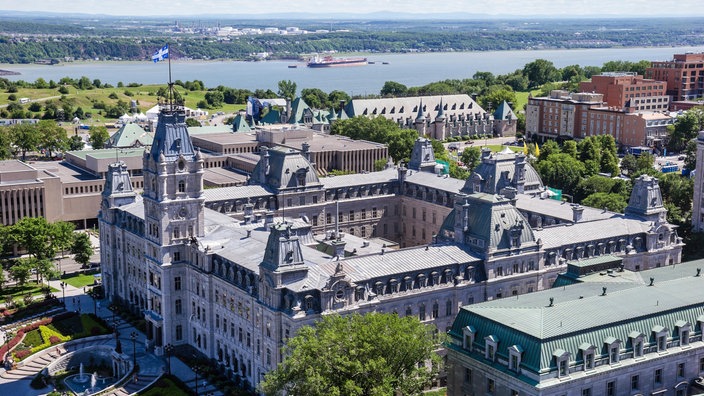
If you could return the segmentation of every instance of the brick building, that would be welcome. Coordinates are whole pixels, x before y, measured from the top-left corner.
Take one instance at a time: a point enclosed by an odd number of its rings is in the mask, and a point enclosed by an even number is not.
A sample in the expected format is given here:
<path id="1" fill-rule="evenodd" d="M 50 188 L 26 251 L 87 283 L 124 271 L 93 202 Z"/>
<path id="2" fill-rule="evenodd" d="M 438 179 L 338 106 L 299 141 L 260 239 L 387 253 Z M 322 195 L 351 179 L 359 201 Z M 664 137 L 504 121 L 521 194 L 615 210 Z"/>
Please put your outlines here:
<path id="1" fill-rule="evenodd" d="M 695 99 L 704 97 L 704 53 L 686 53 L 684 54 L 675 54 L 672 60 L 666 61 L 655 61 L 651 63 L 651 67 L 646 69 L 645 77 L 647 78 L 666 82 L 667 86 L 666 94 L 671 96 L 671 101 L 679 101 Z"/>
<path id="2" fill-rule="evenodd" d="M 603 94 L 603 100 L 607 106 L 619 108 L 625 108 L 629 111 L 664 111 L 668 110 L 669 98 L 666 94 L 666 83 L 661 81 L 646 79 L 641 76 L 631 72 L 610 72 L 592 76 L 591 81 L 580 82 L 579 88 L 581 92 L 591 92 Z"/>

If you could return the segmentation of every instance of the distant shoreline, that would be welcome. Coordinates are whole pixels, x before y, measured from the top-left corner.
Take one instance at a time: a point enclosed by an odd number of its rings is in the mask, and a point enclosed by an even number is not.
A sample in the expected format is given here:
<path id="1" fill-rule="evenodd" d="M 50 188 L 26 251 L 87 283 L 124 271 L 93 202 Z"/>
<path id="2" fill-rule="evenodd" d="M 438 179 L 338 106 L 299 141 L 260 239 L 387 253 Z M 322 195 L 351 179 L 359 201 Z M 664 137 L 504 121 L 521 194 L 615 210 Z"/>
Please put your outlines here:
<path id="1" fill-rule="evenodd" d="M 560 48 L 535 48 L 513 49 L 500 49 L 465 51 L 424 51 L 392 52 L 359 52 L 355 51 L 347 52 L 322 52 L 322 54 L 339 57 L 350 56 L 364 56 L 371 58 L 378 56 L 402 55 L 443 54 L 482 53 L 495 53 L 521 51 L 529 51 L 539 53 L 545 51 L 565 51 L 598 50 L 639 49 L 647 49 L 693 47 L 702 47 L 700 46 L 683 46 L 661 45 L 633 46 L 621 46 L 615 45 L 608 47 Z M 38 64 L 34 62 L 28 63 L 0 63 L 0 67 L 5 67 L 5 70 L 0 69 L 0 75 L 21 75 L 21 73 L 10 70 L 13 67 L 25 67 L 34 65 L 41 66 L 61 67 L 68 65 L 134 64 L 143 63 L 152 63 L 152 61 L 147 59 L 143 60 L 94 60 L 87 59 L 67 62 L 61 62 L 51 65 Z M 295 58 L 274 58 L 258 60 L 228 58 L 206 59 L 180 58 L 172 58 L 173 62 L 184 63 L 211 63 L 234 62 L 256 63 L 261 62 L 282 62 L 286 63 L 297 62 L 304 63 L 311 54 L 302 54 Z M 165 60 L 160 63 L 166 63 Z"/>
<path id="2" fill-rule="evenodd" d="M 0 76 L 6 76 L 17 75 L 21 75 L 21 73 L 19 72 L 8 70 L 0 69 Z"/>

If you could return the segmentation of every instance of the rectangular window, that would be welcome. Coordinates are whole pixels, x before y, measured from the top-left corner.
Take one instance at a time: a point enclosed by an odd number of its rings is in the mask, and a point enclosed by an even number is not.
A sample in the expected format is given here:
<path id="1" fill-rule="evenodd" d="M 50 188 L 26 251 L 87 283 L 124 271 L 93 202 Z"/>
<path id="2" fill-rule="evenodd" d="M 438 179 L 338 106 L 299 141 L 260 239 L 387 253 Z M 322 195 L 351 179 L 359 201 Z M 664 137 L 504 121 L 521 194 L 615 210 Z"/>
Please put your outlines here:
<path id="1" fill-rule="evenodd" d="M 702 358 L 700 358 L 700 372 L 704 372 L 704 357 Z"/>
<path id="2" fill-rule="evenodd" d="M 568 374 L 567 361 L 566 359 L 562 359 L 559 363 L 559 376 L 565 376 Z"/>
<path id="3" fill-rule="evenodd" d="M 660 386 L 662 383 L 662 373 L 663 373 L 662 369 L 656 369 L 654 373 L 654 382 L 655 386 Z"/>
<path id="4" fill-rule="evenodd" d="M 173 260 L 174 262 L 178 262 L 181 261 L 180 254 L 180 252 L 174 252 Z"/>
<path id="5" fill-rule="evenodd" d="M 378 208 L 374 207 L 372 209 L 372 216 L 373 218 L 377 218 L 377 209 Z"/>
<path id="6" fill-rule="evenodd" d="M 492 394 L 494 393 L 495 389 L 495 383 L 493 379 L 488 379 L 487 382 L 487 393 Z"/>
<path id="7" fill-rule="evenodd" d="M 299 205 L 303 206 L 304 205 L 306 204 L 306 200 L 305 196 L 300 196 L 299 199 Z"/>
<path id="8" fill-rule="evenodd" d="M 179 276 L 174 278 L 174 289 L 177 290 L 181 290 L 181 277 Z"/>
<path id="9" fill-rule="evenodd" d="M 177 325 L 175 329 L 176 336 L 175 334 L 176 340 L 182 340 L 182 335 L 183 337 L 182 331 L 182 327 L 181 325 Z"/>
<path id="10" fill-rule="evenodd" d="M 464 378 L 464 382 L 468 385 L 471 385 L 472 383 L 472 370 L 468 368 L 465 368 Z"/>
<path id="11" fill-rule="evenodd" d="M 638 390 L 639 388 L 639 375 L 633 375 L 631 378 L 631 389 L 634 390 Z"/>
<path id="12" fill-rule="evenodd" d="M 348 221 L 349 219 L 349 221 L 353 221 L 354 219 L 354 210 L 350 210 L 349 215 Z"/>
<path id="13" fill-rule="evenodd" d="M 312 198 L 312 202 L 315 204 L 319 203 L 318 202 L 318 196 L 315 196 L 315 194 Z"/>
<path id="14" fill-rule="evenodd" d="M 680 377 L 684 377 L 685 375 L 685 363 L 679 363 L 677 367 L 677 376 Z"/>
<path id="15" fill-rule="evenodd" d="M 362 209 L 361 212 L 361 219 L 364 219 L 362 220 L 366 219 L 366 209 Z"/>
<path id="16" fill-rule="evenodd" d="M 582 389 L 582 396 L 591 396 L 591 388 L 584 388 L 586 389 Z"/>
<path id="17" fill-rule="evenodd" d="M 175 299 L 175 314 L 179 315 L 182 314 L 182 301 L 181 299 L 177 299 L 176 301 Z"/>
<path id="18" fill-rule="evenodd" d="M 606 387 L 606 396 L 615 396 L 616 394 L 616 386 L 615 381 L 608 381 Z"/>

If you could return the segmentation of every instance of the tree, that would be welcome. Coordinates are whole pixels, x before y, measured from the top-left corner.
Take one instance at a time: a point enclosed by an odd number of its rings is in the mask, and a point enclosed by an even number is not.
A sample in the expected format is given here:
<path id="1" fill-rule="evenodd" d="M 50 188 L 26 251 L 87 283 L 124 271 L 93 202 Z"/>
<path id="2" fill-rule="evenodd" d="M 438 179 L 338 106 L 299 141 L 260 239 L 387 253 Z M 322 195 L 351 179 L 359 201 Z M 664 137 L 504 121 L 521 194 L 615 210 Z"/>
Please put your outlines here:
<path id="1" fill-rule="evenodd" d="M 403 160 L 409 158 L 417 135 L 416 130 L 405 129 L 401 129 L 395 121 L 386 119 L 382 115 L 375 118 L 370 118 L 359 116 L 345 120 L 339 120 L 332 125 L 330 133 L 346 136 L 356 140 L 362 139 L 380 143 L 386 143 L 389 147 L 389 155 L 396 161 Z"/>
<path id="2" fill-rule="evenodd" d="M 478 147 L 469 147 L 464 149 L 461 155 L 461 160 L 467 168 L 469 172 L 470 172 L 480 164 L 481 160 L 481 149 Z"/>
<path id="3" fill-rule="evenodd" d="M 72 151 L 76 151 L 83 150 L 85 144 L 82 139 L 81 136 L 76 135 L 69 137 L 69 146 L 68 150 Z"/>
<path id="4" fill-rule="evenodd" d="M 106 127 L 102 126 L 91 126 L 89 129 L 89 141 L 93 149 L 101 149 L 105 147 L 110 137 Z"/>
<path id="5" fill-rule="evenodd" d="M 495 86 L 488 89 L 488 92 L 480 98 L 481 106 L 488 110 L 492 109 L 496 109 L 504 101 L 508 102 L 515 103 L 516 99 L 515 92 L 505 87 L 499 86 Z"/>
<path id="6" fill-rule="evenodd" d="M 223 92 L 216 90 L 212 91 L 210 91 L 205 94 L 205 99 L 210 107 L 212 107 L 216 108 L 222 106 L 224 99 L 224 97 Z"/>
<path id="7" fill-rule="evenodd" d="M 704 108 L 699 107 L 691 109 L 678 117 L 673 126 L 668 127 L 669 138 L 667 146 L 668 150 L 672 152 L 679 152 L 685 149 L 687 142 L 697 137 L 697 133 L 702 130 L 704 130 Z"/>
<path id="8" fill-rule="evenodd" d="M 379 94 L 384 97 L 401 97 L 406 95 L 408 89 L 406 85 L 393 81 L 386 81 L 383 86 Z"/>
<path id="9" fill-rule="evenodd" d="M 540 151 L 539 160 L 541 161 L 546 159 L 552 154 L 557 154 L 561 152 L 560 146 L 553 140 L 548 140 L 540 147 Z M 575 152 L 576 154 L 576 147 Z"/>
<path id="10" fill-rule="evenodd" d="M 93 255 L 93 247 L 91 243 L 89 235 L 85 233 L 81 232 L 81 233 L 76 234 L 71 248 L 71 253 L 75 255 L 74 257 L 75 261 L 85 267 L 89 264 L 91 256 Z"/>
<path id="11" fill-rule="evenodd" d="M 301 97 L 311 108 L 318 109 L 322 109 L 327 107 L 328 94 L 321 90 L 317 88 L 306 88 L 301 90 Z"/>
<path id="12" fill-rule="evenodd" d="M 285 360 L 274 370 L 268 373 L 260 385 L 260 390 L 267 395 L 287 394 L 316 396 L 329 395 L 420 395 L 429 382 L 440 363 L 440 357 L 433 351 L 440 346 L 441 338 L 434 334 L 434 326 L 425 326 L 412 316 L 400 317 L 394 314 L 369 313 L 364 315 L 355 314 L 348 316 L 326 315 L 313 326 L 302 326 L 294 338 L 290 339 L 284 348 Z M 424 364 L 429 361 L 433 362 L 429 368 Z"/>
<path id="13" fill-rule="evenodd" d="M 529 87 L 532 88 L 537 87 L 546 83 L 556 81 L 560 79 L 559 71 L 556 68 L 552 62 L 544 59 L 537 59 L 534 61 L 529 63 L 524 66 L 523 73 L 529 80 Z"/>
<path id="14" fill-rule="evenodd" d="M 278 96 L 282 97 L 289 100 L 293 100 L 296 95 L 297 86 L 296 83 L 290 80 L 282 80 L 278 82 L 278 93 L 277 91 Z"/>
<path id="15" fill-rule="evenodd" d="M 29 263 L 28 264 L 29 258 L 23 258 L 15 261 L 15 263 L 10 267 L 9 272 L 11 278 L 21 286 L 25 284 L 29 278 L 31 274 L 31 269 Z"/>
<path id="16" fill-rule="evenodd" d="M 46 150 L 49 157 L 52 157 L 53 152 L 68 150 L 68 139 L 65 130 L 56 124 L 56 122 L 48 120 L 42 120 L 37 124 L 40 136 L 38 146 Z"/>
<path id="17" fill-rule="evenodd" d="M 591 195 L 586 198 L 581 203 L 590 207 L 600 208 L 604 208 L 610 211 L 622 213 L 627 206 L 627 202 L 622 195 L 618 194 L 598 192 Z"/>
<path id="18" fill-rule="evenodd" d="M 11 231 L 10 236 L 14 242 L 26 250 L 29 255 L 37 259 L 53 259 L 56 252 L 56 248 L 52 242 L 52 231 L 53 226 L 43 217 L 24 217 L 19 221 L 11 226 Z"/>
<path id="19" fill-rule="evenodd" d="M 548 186 L 561 189 L 568 193 L 572 194 L 581 179 L 585 174 L 586 170 L 585 165 L 581 162 L 568 154 L 561 153 L 559 154 L 551 154 L 545 159 L 538 162 L 536 169 L 539 173 L 545 185 Z"/>
<path id="20" fill-rule="evenodd" d="M 74 233 L 75 225 L 72 223 L 61 221 L 57 221 L 51 225 L 51 236 L 53 244 L 57 250 L 62 252 L 62 257 L 64 252 L 72 246 L 74 238 Z"/>
<path id="21" fill-rule="evenodd" d="M 185 122 L 188 127 L 198 127 L 202 126 L 200 122 L 197 119 L 193 118 L 187 118 L 186 117 Z"/>
<path id="22" fill-rule="evenodd" d="M 25 161 L 27 151 L 36 151 L 41 139 L 39 130 L 35 125 L 27 124 L 15 124 L 10 127 L 10 136 L 12 136 L 12 142 L 22 154 L 22 160 Z"/>
<path id="23" fill-rule="evenodd" d="M 331 107 L 339 109 L 340 103 L 347 103 L 351 98 L 346 92 L 338 90 L 332 90 L 328 95 L 328 102 Z"/>

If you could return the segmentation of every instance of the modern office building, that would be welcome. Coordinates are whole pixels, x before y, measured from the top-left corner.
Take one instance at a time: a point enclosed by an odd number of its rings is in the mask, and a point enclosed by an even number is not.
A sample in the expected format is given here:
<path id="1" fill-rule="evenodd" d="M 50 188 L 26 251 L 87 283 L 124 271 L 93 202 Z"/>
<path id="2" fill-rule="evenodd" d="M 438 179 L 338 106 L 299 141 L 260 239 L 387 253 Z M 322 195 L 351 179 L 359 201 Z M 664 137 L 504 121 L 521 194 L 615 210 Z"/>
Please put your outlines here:
<path id="1" fill-rule="evenodd" d="M 304 152 L 283 148 L 264 149 L 247 186 L 203 190 L 204 155 L 193 146 L 180 111 L 164 111 L 160 116 L 152 148 L 143 155 L 144 192 L 137 195 L 126 166 L 118 162 L 109 166 L 100 212 L 101 267 L 106 296 L 114 303 L 123 304 L 144 315 L 149 343 L 160 354 L 166 344 L 194 350 L 214 360 L 254 386 L 283 359 L 280 347 L 302 326 L 312 324 L 323 315 L 334 313 L 396 312 L 448 330 L 460 306 L 488 300 L 512 301 L 524 294 L 551 287 L 568 261 L 621 257 L 625 269 L 640 270 L 680 263 L 682 244 L 674 226 L 667 223 L 656 179 L 645 176 L 637 181 L 626 215 L 541 198 L 542 183 L 522 154 L 484 152 L 481 165 L 467 182 L 436 174 L 431 144 L 419 137 L 409 166 L 390 167 L 380 172 L 319 178 Z"/>

